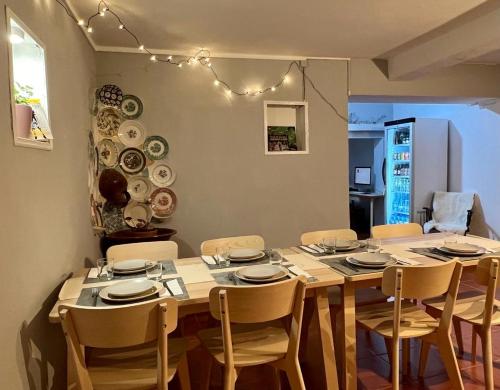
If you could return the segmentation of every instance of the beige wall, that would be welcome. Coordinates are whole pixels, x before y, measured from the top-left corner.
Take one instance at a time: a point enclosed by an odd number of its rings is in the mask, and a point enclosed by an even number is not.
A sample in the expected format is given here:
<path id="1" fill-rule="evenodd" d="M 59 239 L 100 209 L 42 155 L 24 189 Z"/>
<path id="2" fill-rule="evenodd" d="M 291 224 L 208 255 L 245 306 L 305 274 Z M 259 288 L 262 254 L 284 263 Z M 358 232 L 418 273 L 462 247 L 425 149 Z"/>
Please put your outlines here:
<path id="1" fill-rule="evenodd" d="M 0 388 L 12 390 L 21 389 L 63 389 L 65 379 L 64 340 L 59 326 L 47 324 L 47 313 L 55 301 L 58 286 L 70 272 L 81 267 L 86 256 L 94 256 L 96 247 L 89 220 L 87 186 L 87 133 L 89 126 L 88 91 L 94 84 L 95 56 L 83 35 L 55 1 L 1 0 L 0 5 L 0 159 L 2 188 L 0 192 L 1 207 L 0 246 L 1 279 L 0 284 Z M 56 138 L 54 150 L 50 152 L 13 146 L 11 129 L 7 71 L 7 50 L 4 23 L 4 5 L 8 5 L 46 44 L 52 129 Z"/>
<path id="2" fill-rule="evenodd" d="M 249 97 L 227 99 L 221 89 L 214 86 L 208 70 L 198 67 L 179 69 L 173 65 L 149 64 L 147 57 L 130 54 L 99 53 L 97 57 L 98 80 L 100 84 L 110 82 L 118 83 L 126 93 L 135 94 L 142 99 L 145 109 L 141 119 L 150 133 L 164 135 L 172 148 L 168 156 L 177 174 L 177 182 L 172 186 L 179 198 L 178 211 L 166 225 L 178 229 L 177 239 L 180 243 L 182 257 L 198 252 L 201 241 L 215 237 L 256 233 L 264 236 L 268 245 L 275 246 L 296 244 L 301 233 L 308 230 L 348 226 L 348 194 L 347 127 L 312 90 L 308 89 L 310 136 L 310 154 L 291 156 L 265 156 L 263 132 L 263 98 Z M 260 60 L 226 60 L 214 60 L 214 65 L 222 78 L 241 88 L 271 84 L 287 69 L 287 62 Z M 328 98 L 346 115 L 347 108 L 346 63 L 341 61 L 310 61 L 307 71 Z M 301 84 L 298 73 L 294 73 L 290 84 L 264 98 L 275 100 L 301 100 Z"/>

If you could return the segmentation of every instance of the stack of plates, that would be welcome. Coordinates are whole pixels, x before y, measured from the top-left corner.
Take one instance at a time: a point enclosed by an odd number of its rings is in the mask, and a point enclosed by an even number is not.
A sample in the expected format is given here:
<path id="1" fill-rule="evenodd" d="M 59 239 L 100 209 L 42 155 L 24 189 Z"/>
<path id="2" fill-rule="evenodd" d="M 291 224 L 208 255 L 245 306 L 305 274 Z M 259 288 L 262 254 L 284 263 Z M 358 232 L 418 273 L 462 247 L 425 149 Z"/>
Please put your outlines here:
<path id="1" fill-rule="evenodd" d="M 261 259 L 265 257 L 265 253 L 261 250 L 248 248 L 240 248 L 236 249 L 231 249 L 229 252 L 229 258 L 231 262 L 244 262 L 255 261 Z"/>
<path id="2" fill-rule="evenodd" d="M 358 241 L 348 240 L 337 240 L 336 243 L 336 250 L 340 252 L 350 251 L 356 249 L 360 247 L 360 243 Z"/>
<path id="3" fill-rule="evenodd" d="M 104 300 L 115 302 L 131 302 L 153 296 L 161 292 L 164 288 L 162 284 L 154 281 L 142 279 L 137 279 L 118 283 L 104 288 L 99 292 L 99 296 Z"/>
<path id="4" fill-rule="evenodd" d="M 359 267 L 370 268 L 384 268 L 388 266 L 396 264 L 395 260 L 391 258 L 390 254 L 384 253 L 359 253 L 346 258 L 346 261 L 351 264 Z"/>
<path id="5" fill-rule="evenodd" d="M 244 267 L 235 271 L 234 275 L 240 279 L 247 282 L 254 283 L 270 283 L 275 282 L 281 280 L 289 275 L 288 269 L 280 266 L 265 264 L 267 265 L 260 265 L 250 266 Z"/>
<path id="6" fill-rule="evenodd" d="M 114 273 L 118 274 L 122 274 L 124 275 L 145 272 L 147 267 L 146 265 L 148 262 L 147 260 L 139 259 L 133 259 L 129 260 L 126 260 L 115 263 L 113 269 Z M 148 267 L 150 268 L 155 265 L 153 263 Z"/>
<path id="7" fill-rule="evenodd" d="M 469 256 L 478 256 L 486 253 L 486 249 L 472 244 L 462 243 L 448 243 L 437 249 L 440 250 L 439 251 L 449 255 L 466 257 Z"/>

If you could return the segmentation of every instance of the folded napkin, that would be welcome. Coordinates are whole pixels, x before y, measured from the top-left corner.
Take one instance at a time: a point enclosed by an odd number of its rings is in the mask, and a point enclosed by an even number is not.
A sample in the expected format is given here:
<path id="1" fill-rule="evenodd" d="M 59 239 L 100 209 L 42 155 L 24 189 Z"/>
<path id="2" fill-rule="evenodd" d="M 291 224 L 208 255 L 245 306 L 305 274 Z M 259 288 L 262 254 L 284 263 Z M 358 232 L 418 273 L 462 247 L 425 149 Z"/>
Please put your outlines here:
<path id="1" fill-rule="evenodd" d="M 421 265 L 422 263 L 418 261 L 406 258 L 406 257 L 399 256 L 395 255 L 391 255 L 391 257 L 399 263 L 406 265 Z"/>
<path id="2" fill-rule="evenodd" d="M 167 282 L 166 283 L 166 284 L 174 296 L 181 295 L 185 294 L 184 293 L 177 279 L 174 279 Z"/>
<path id="3" fill-rule="evenodd" d="M 87 278 L 92 279 L 98 278 L 99 271 L 98 268 L 91 268 L 88 274 Z"/>
<path id="4" fill-rule="evenodd" d="M 211 265 L 215 265 L 217 264 L 213 256 L 209 256 L 203 255 L 201 257 L 204 262 Z"/>
<path id="5" fill-rule="evenodd" d="M 292 273 L 297 276 L 301 276 L 302 275 L 306 277 L 306 278 L 310 278 L 313 276 L 299 267 L 295 265 L 287 268 Z"/>

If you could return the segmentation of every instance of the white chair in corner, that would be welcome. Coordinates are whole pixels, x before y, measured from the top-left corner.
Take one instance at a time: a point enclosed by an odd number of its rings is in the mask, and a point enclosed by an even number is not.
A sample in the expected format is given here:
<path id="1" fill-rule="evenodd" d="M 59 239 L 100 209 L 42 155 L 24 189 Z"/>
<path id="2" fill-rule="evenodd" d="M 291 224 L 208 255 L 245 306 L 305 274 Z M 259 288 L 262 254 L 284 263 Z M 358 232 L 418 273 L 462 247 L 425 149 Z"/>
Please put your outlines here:
<path id="1" fill-rule="evenodd" d="M 424 233 L 429 233 L 432 229 L 442 232 L 450 232 L 462 235 L 465 235 L 469 230 L 475 194 L 471 193 L 445 192 L 435 192 L 433 197 L 432 208 L 424 208 L 427 215 L 427 220 L 423 225 Z"/>

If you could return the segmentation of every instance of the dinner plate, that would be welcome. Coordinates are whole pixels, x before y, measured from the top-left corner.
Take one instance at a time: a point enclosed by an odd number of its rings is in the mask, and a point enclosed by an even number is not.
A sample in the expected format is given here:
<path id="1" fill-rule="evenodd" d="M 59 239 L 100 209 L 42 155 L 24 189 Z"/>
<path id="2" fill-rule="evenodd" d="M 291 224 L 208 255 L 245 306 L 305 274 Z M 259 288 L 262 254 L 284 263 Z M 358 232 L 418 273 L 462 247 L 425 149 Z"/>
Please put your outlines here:
<path id="1" fill-rule="evenodd" d="M 140 177 L 136 176 L 129 179 L 128 182 L 127 190 L 133 200 L 140 202 L 146 201 L 150 191 L 151 187 L 148 179 L 144 177 Z"/>
<path id="2" fill-rule="evenodd" d="M 464 243 L 448 243 L 442 246 L 442 248 L 451 252 L 462 253 L 477 253 L 479 249 L 484 249 L 482 248 L 481 248 L 476 245 Z"/>
<path id="3" fill-rule="evenodd" d="M 152 183 L 159 187 L 167 187 L 171 185 L 175 181 L 176 175 L 174 171 L 170 167 L 170 166 L 163 162 L 155 162 L 152 166 L 148 168 L 149 172 L 149 177 Z"/>
<path id="4" fill-rule="evenodd" d="M 146 267 L 146 262 L 149 260 L 141 259 L 128 259 L 130 260 L 126 260 L 120 261 L 114 264 L 114 270 L 119 272 L 124 271 L 132 271 L 132 270 L 136 271 L 142 269 L 143 271 Z"/>
<path id="5" fill-rule="evenodd" d="M 142 151 L 138 149 L 134 148 L 125 148 L 120 154 L 119 158 L 119 162 L 120 166 L 125 173 L 130 174 L 136 174 L 141 172 L 145 168 L 146 162 L 146 158 Z"/>
<path id="6" fill-rule="evenodd" d="M 485 248 L 477 247 L 477 248 L 476 252 L 470 252 L 464 253 L 466 252 L 460 252 L 452 251 L 444 247 L 438 247 L 440 248 L 436 248 L 436 249 L 444 254 L 449 255 L 461 257 L 468 257 L 479 256 L 486 253 L 486 249 Z"/>
<path id="7" fill-rule="evenodd" d="M 154 191 L 150 194 L 149 200 L 153 212 L 153 216 L 156 218 L 162 219 L 170 217 L 175 211 L 177 203 L 177 198 L 175 194 L 171 189 L 167 188 L 159 188 Z"/>
<path id="8" fill-rule="evenodd" d="M 264 252 L 258 249 L 250 248 L 231 248 L 229 252 L 229 257 L 233 259 L 244 258 L 250 258 L 260 256 L 265 253 Z"/>
<path id="9" fill-rule="evenodd" d="M 127 120 L 122 123 L 119 128 L 117 133 L 118 137 L 123 144 L 129 147 L 137 147 L 144 143 L 146 136 L 146 130 L 144 126 L 140 122 L 132 120 Z"/>
<path id="10" fill-rule="evenodd" d="M 120 107 L 123 99 L 123 93 L 121 89 L 115 85 L 109 84 L 103 86 L 99 91 L 99 100 L 104 104 L 110 106 L 116 107 Z"/>
<path id="11" fill-rule="evenodd" d="M 145 141 L 143 148 L 144 152 L 149 159 L 154 160 L 161 160 L 165 158 L 169 150 L 169 146 L 167 141 L 163 137 L 159 136 L 148 136 Z"/>
<path id="12" fill-rule="evenodd" d="M 124 95 L 121 104 L 121 108 L 122 114 L 125 118 L 130 119 L 134 119 L 139 118 L 143 111 L 143 105 L 141 100 L 137 96 L 131 95 Z"/>
<path id="13" fill-rule="evenodd" d="M 120 126 L 122 122 L 121 115 L 119 111 L 111 107 L 107 107 L 99 111 L 96 118 L 96 125 L 99 132 L 103 137 L 112 137 L 117 135 Z"/>
<path id="14" fill-rule="evenodd" d="M 150 292 L 147 292 L 143 294 L 130 297 L 125 297 L 117 298 L 109 295 L 109 289 L 116 285 L 109 286 L 104 288 L 100 290 L 99 295 L 103 300 L 116 303 L 126 303 L 148 298 L 160 293 L 164 290 L 164 286 L 158 282 L 153 282 L 153 287 Z"/>
<path id="15" fill-rule="evenodd" d="M 126 224 L 131 227 L 138 228 L 146 226 L 151 220 L 152 216 L 152 212 L 149 206 L 143 203 L 132 201 L 124 209 L 123 215 Z"/>
<path id="16" fill-rule="evenodd" d="M 336 251 L 341 252 L 351 251 L 360 247 L 360 243 L 356 241 L 350 240 L 342 240 L 336 242 Z"/>
<path id="17" fill-rule="evenodd" d="M 117 146 L 112 140 L 108 139 L 104 139 L 99 142 L 98 146 L 99 160 L 102 163 L 107 167 L 113 167 L 117 165 L 119 152 Z"/>
<path id="18" fill-rule="evenodd" d="M 154 290 L 154 284 L 151 280 L 143 279 L 136 279 L 134 280 L 117 283 L 113 285 L 108 288 L 108 296 L 115 298 L 123 298 L 132 297 L 145 294 Z"/>
<path id="19" fill-rule="evenodd" d="M 379 269 L 387 267 L 393 265 L 397 264 L 397 261 L 392 259 L 389 261 L 383 264 L 373 264 L 361 263 L 352 257 L 347 257 L 346 260 L 349 263 L 355 266 L 363 268 L 375 269 Z"/>
<path id="20" fill-rule="evenodd" d="M 288 269 L 284 267 L 279 267 L 281 268 L 281 272 L 277 274 L 272 277 L 264 279 L 255 279 L 249 278 L 244 275 L 243 275 L 241 271 L 246 272 L 245 268 L 253 268 L 258 266 L 248 266 L 250 267 L 245 267 L 238 270 L 234 272 L 234 274 L 237 278 L 246 282 L 253 283 L 270 283 L 279 281 L 283 279 L 289 275 L 289 271 Z"/>
<path id="21" fill-rule="evenodd" d="M 350 256 L 350 258 L 361 264 L 368 265 L 375 265 L 382 266 L 392 261 L 390 254 L 384 253 L 358 253 Z"/>
<path id="22" fill-rule="evenodd" d="M 259 265 L 243 267 L 243 268 L 239 270 L 239 274 L 246 278 L 250 279 L 261 280 L 270 279 L 283 274 L 283 267 L 272 265 L 265 264 L 263 265 Z"/>

